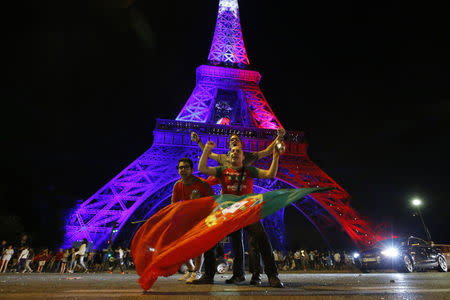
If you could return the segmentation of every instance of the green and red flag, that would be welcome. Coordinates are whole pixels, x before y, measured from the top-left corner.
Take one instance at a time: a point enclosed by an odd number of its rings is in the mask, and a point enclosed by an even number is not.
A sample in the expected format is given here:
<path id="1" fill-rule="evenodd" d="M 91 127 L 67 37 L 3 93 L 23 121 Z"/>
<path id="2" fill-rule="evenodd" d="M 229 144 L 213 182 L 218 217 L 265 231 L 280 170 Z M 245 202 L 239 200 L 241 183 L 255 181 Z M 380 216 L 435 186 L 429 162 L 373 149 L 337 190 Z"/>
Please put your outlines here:
<path id="1" fill-rule="evenodd" d="M 211 248 L 232 232 L 252 224 L 268 216 L 311 193 L 327 191 L 332 188 L 301 188 L 299 189 L 283 189 L 260 194 L 253 194 L 238 196 L 229 194 L 206 197 L 188 201 L 177 202 L 167 206 L 156 213 L 138 230 L 133 238 L 131 246 L 131 254 L 135 263 L 137 272 L 140 276 L 138 281 L 144 290 L 149 290 L 159 276 L 170 276 L 176 273 L 181 265 L 189 259 L 200 255 Z"/>

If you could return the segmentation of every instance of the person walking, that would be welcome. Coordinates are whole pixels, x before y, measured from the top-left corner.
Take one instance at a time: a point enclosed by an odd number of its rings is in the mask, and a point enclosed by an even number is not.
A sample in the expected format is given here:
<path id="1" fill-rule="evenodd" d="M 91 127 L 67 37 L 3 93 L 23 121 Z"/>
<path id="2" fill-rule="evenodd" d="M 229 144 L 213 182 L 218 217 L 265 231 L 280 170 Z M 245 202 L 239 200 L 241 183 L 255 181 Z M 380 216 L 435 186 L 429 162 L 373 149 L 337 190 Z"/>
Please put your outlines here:
<path id="1" fill-rule="evenodd" d="M 54 263 L 52 269 L 53 272 L 59 272 L 61 268 L 62 260 L 64 253 L 63 248 L 60 248 L 58 252 L 54 255 Z"/>
<path id="2" fill-rule="evenodd" d="M 2 240 L 1 244 L 0 245 L 0 258 L 1 260 L 4 252 L 8 247 L 7 242 L 6 240 Z"/>
<path id="3" fill-rule="evenodd" d="M 334 261 L 335 265 L 335 269 L 340 270 L 341 268 L 341 256 L 339 252 L 337 251 L 336 251 L 333 256 Z"/>
<path id="4" fill-rule="evenodd" d="M 130 249 L 128 248 L 127 247 L 124 251 L 124 263 L 126 270 L 129 270 L 131 265 L 131 260 Z"/>
<path id="5" fill-rule="evenodd" d="M 19 272 L 23 270 L 25 271 L 25 267 L 26 263 L 29 253 L 29 251 L 28 246 L 24 246 L 24 248 L 21 252 L 18 258 L 18 264 L 17 262 L 16 272 Z"/>
<path id="6" fill-rule="evenodd" d="M 92 270 L 94 267 L 94 258 L 96 254 L 96 249 L 92 249 L 92 251 L 88 254 L 86 264 L 88 269 Z"/>
<path id="7" fill-rule="evenodd" d="M 7 249 L 2 253 L 2 262 L 0 268 L 0 272 L 6 273 L 7 267 L 14 253 L 14 250 L 12 245 L 9 245 Z"/>
<path id="8" fill-rule="evenodd" d="M 33 271 L 30 266 L 30 264 L 33 260 L 35 255 L 34 252 L 35 251 L 31 248 L 29 248 L 29 252 L 28 256 L 26 260 L 25 268 L 22 273 L 26 273 L 28 271 L 30 273 L 34 272 Z"/>
<path id="9" fill-rule="evenodd" d="M 66 269 L 66 265 L 68 264 L 69 260 L 70 254 L 68 249 L 66 249 L 63 254 L 62 258 L 61 259 L 61 266 L 59 270 L 59 273 L 63 274 L 64 273 Z"/>
<path id="10" fill-rule="evenodd" d="M 70 263 L 68 273 L 74 273 L 76 265 L 76 253 L 75 248 L 72 247 L 70 253 Z"/>
<path id="11" fill-rule="evenodd" d="M 114 261 L 114 262 L 111 267 L 109 267 L 108 271 L 111 275 L 112 274 L 114 269 L 118 266 L 119 266 L 122 276 L 124 273 L 123 267 L 124 263 L 124 259 L 123 261 L 124 255 L 124 251 L 121 246 L 118 246 L 117 250 L 115 251 L 116 253 L 116 258 Z"/>
<path id="12" fill-rule="evenodd" d="M 48 249 L 45 249 L 35 257 L 35 260 L 38 261 L 38 267 L 37 272 L 40 273 L 42 272 L 45 265 L 49 257 L 48 253 Z"/>
<path id="13" fill-rule="evenodd" d="M 88 273 L 88 269 L 85 264 L 84 262 L 84 258 L 86 254 L 87 250 L 87 240 L 88 239 L 84 238 L 81 245 L 79 249 L 75 254 L 78 255 L 80 264 L 84 269 L 84 272 L 87 273 Z M 75 263 L 75 268 L 76 266 L 76 261 Z"/>
<path id="14" fill-rule="evenodd" d="M 294 260 L 295 266 L 295 270 L 299 270 L 301 267 L 301 252 L 299 248 L 294 254 Z"/>

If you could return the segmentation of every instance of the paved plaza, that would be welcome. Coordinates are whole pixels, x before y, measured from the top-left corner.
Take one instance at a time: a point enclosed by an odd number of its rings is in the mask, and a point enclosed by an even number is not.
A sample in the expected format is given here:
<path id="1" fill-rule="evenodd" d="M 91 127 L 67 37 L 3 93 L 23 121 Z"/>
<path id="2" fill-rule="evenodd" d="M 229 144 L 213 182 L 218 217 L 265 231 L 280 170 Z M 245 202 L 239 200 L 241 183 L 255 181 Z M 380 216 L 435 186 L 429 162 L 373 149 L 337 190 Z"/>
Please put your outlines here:
<path id="1" fill-rule="evenodd" d="M 158 279 L 150 291 L 144 293 L 137 282 L 137 274 L 110 274 L 106 273 L 88 274 L 0 274 L 0 299 L 232 299 L 236 298 L 253 299 L 277 299 L 281 297 L 285 299 L 434 299 L 450 299 L 450 273 L 427 272 L 409 274 L 391 273 L 372 273 L 368 274 L 352 273 L 288 273 L 280 274 L 280 278 L 287 286 L 283 289 L 270 288 L 265 280 L 262 287 L 254 287 L 247 284 L 242 286 L 226 285 L 223 281 L 231 275 L 216 275 L 216 285 L 188 285 L 177 280 L 181 275 L 174 275 L 170 277 Z M 247 275 L 247 282 L 251 279 Z"/>

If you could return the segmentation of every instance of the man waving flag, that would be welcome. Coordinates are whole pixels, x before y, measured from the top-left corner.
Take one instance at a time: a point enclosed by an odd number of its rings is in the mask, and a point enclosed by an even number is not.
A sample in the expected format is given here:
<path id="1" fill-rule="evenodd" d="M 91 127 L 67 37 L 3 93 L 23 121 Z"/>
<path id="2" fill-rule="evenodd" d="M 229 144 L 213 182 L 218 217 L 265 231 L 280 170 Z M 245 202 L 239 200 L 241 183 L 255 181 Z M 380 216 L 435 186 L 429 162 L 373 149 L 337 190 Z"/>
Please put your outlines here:
<path id="1" fill-rule="evenodd" d="M 136 232 L 131 245 L 131 254 L 134 260 L 137 272 L 140 276 L 138 282 L 144 290 L 149 290 L 159 276 L 169 276 L 175 274 L 181 265 L 190 258 L 198 256 L 212 247 L 229 234 L 258 221 L 268 216 L 311 193 L 328 191 L 333 188 L 302 188 L 298 189 L 285 189 L 273 191 L 262 194 L 251 194 L 240 196 L 228 194 L 206 197 L 184 202 L 177 202 L 163 208 L 154 215 Z"/>

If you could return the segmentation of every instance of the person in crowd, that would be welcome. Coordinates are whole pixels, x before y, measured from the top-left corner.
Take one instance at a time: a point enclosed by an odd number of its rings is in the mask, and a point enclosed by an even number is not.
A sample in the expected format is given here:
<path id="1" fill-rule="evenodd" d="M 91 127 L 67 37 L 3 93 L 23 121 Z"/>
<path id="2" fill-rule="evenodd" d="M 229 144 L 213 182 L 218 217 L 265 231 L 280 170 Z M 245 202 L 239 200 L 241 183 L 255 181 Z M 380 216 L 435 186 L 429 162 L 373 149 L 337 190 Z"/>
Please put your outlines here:
<path id="1" fill-rule="evenodd" d="M 278 163 L 281 152 L 277 147 L 273 147 L 273 156 L 272 163 L 269 170 L 258 169 L 253 167 L 244 165 L 245 156 L 241 146 L 233 146 L 228 154 L 230 166 L 212 167 L 207 166 L 207 159 L 211 156 L 211 151 L 216 145 L 210 141 L 204 147 L 202 155 L 200 159 L 198 168 L 200 172 L 218 178 L 222 187 L 222 194 L 244 195 L 253 193 L 253 178 L 266 179 L 275 177 L 278 169 Z M 284 286 L 279 279 L 276 265 L 274 259 L 272 247 L 261 221 L 245 227 L 248 234 L 249 242 L 249 250 L 252 273 L 251 285 L 261 286 L 261 269 L 259 257 L 262 257 L 266 274 L 268 277 L 270 286 L 280 288 Z M 245 282 L 244 263 L 244 256 L 242 234 L 242 230 L 239 230 L 232 234 L 232 241 L 233 251 L 235 255 L 233 270 L 233 276 L 225 281 L 228 284 L 240 284 Z M 208 279 L 213 282 L 213 277 Z"/>
<path id="2" fill-rule="evenodd" d="M 295 268 L 294 256 L 293 255 L 292 251 L 288 251 L 286 257 L 286 270 L 291 270 Z"/>
<path id="3" fill-rule="evenodd" d="M 17 245 L 18 249 L 21 249 L 22 250 L 25 246 L 29 246 L 29 239 L 27 234 L 23 234 L 21 237 L 21 238 Z"/>
<path id="4" fill-rule="evenodd" d="M 49 254 L 48 249 L 45 249 L 35 257 L 35 259 L 38 263 L 38 267 L 37 272 L 40 273 L 43 271 L 44 266 L 49 258 Z"/>
<path id="5" fill-rule="evenodd" d="M 308 258 L 311 271 L 312 270 L 316 269 L 315 268 L 315 257 L 314 252 L 312 249 L 310 252 L 309 250 L 308 256 L 309 256 Z"/>
<path id="6" fill-rule="evenodd" d="M 64 257 L 64 252 L 62 248 L 60 248 L 58 252 L 54 255 L 54 263 L 52 267 L 53 271 L 56 272 L 60 272 L 62 261 L 63 255 Z"/>
<path id="7" fill-rule="evenodd" d="M 79 249 L 76 253 L 74 254 L 78 256 L 81 267 L 83 267 L 85 273 L 88 273 L 88 269 L 85 264 L 84 262 L 84 258 L 86 254 L 87 250 L 87 240 L 85 237 L 82 241 L 82 243 Z M 75 268 L 77 264 L 77 263 L 75 260 Z"/>
<path id="8" fill-rule="evenodd" d="M 124 262 L 123 257 L 124 259 L 124 251 L 121 246 L 118 246 L 117 250 L 115 251 L 116 253 L 114 263 L 113 263 L 108 270 L 109 273 L 112 274 L 114 269 L 118 266 L 119 266 L 122 275 L 124 274 L 124 270 L 123 268 Z"/>
<path id="9" fill-rule="evenodd" d="M 88 269 L 92 270 L 94 265 L 94 258 L 96 254 L 96 249 L 92 249 L 92 251 L 88 254 L 86 264 Z"/>
<path id="10" fill-rule="evenodd" d="M 207 182 L 201 178 L 194 175 L 193 176 L 194 168 L 192 160 L 188 158 L 180 158 L 177 165 L 178 174 L 180 175 L 180 179 L 174 185 L 171 203 L 174 203 L 180 201 L 187 201 L 199 198 L 214 195 L 213 191 Z M 186 280 L 186 283 L 191 283 L 195 280 L 201 278 L 201 270 L 203 262 L 203 255 L 195 258 L 193 263 L 192 260 L 187 262 L 189 272 L 188 272 L 178 280 Z M 214 247 L 204 255 L 208 256 L 208 263 L 212 263 L 211 260 L 214 260 L 213 264 L 215 264 L 215 252 Z"/>
<path id="11" fill-rule="evenodd" d="M 70 255 L 69 249 L 65 249 L 65 250 L 62 256 L 61 261 L 61 266 L 59 270 L 59 273 L 64 273 L 66 269 L 66 265 L 68 264 Z"/>
<path id="12" fill-rule="evenodd" d="M 326 256 L 326 254 L 324 253 L 319 253 L 320 259 L 320 268 L 323 269 L 327 269 Z"/>
<path id="13" fill-rule="evenodd" d="M 333 261 L 331 253 L 331 251 L 328 251 L 327 255 L 326 256 L 326 266 L 328 270 L 331 270 L 333 267 Z"/>
<path id="14" fill-rule="evenodd" d="M 299 248 L 294 254 L 294 257 L 295 269 L 298 270 L 301 268 L 301 252 Z"/>
<path id="15" fill-rule="evenodd" d="M 308 262 L 308 257 L 305 253 L 305 250 L 301 250 L 300 252 L 301 252 L 301 268 L 305 273 L 307 268 Z"/>
<path id="16" fill-rule="evenodd" d="M 274 259 L 278 269 L 280 268 L 279 263 L 279 261 L 277 249 L 274 249 L 273 252 Z"/>
<path id="17" fill-rule="evenodd" d="M 349 265 L 351 261 L 351 259 L 349 255 L 346 251 L 343 251 L 343 260 L 341 258 L 341 261 L 343 261 L 343 266 L 344 265 Z"/>
<path id="18" fill-rule="evenodd" d="M 25 268 L 22 273 L 26 273 L 28 271 L 30 273 L 34 272 L 33 271 L 30 265 L 33 260 L 35 256 L 34 251 L 32 248 L 28 248 L 29 252 L 26 260 L 25 267 Z"/>
<path id="19" fill-rule="evenodd" d="M 47 255 L 46 262 L 44 266 L 42 271 L 45 272 L 51 272 L 53 268 L 53 266 L 55 262 L 55 258 L 52 250 L 50 250 Z"/>
<path id="20" fill-rule="evenodd" d="M 6 248 L 2 254 L 2 262 L 0 268 L 0 272 L 6 273 L 7 267 L 14 253 L 14 250 L 12 245 L 9 245 L 7 249 Z"/>
<path id="21" fill-rule="evenodd" d="M 96 251 L 96 255 L 94 257 L 94 266 L 93 268 L 94 272 L 98 272 L 102 271 L 103 261 L 104 254 L 100 251 Z"/>
<path id="22" fill-rule="evenodd" d="M 27 259 L 29 254 L 29 250 L 28 246 L 24 246 L 24 248 L 21 252 L 18 258 L 18 264 L 17 262 L 16 272 L 25 271 L 25 267 Z"/>
<path id="23" fill-rule="evenodd" d="M 115 259 L 114 257 L 114 253 L 113 249 L 109 247 L 110 248 L 103 249 L 103 253 L 102 268 L 104 270 L 108 270 L 112 265 Z"/>
<path id="24" fill-rule="evenodd" d="M 7 242 L 6 240 L 2 240 L 1 244 L 0 245 L 0 260 L 2 257 L 4 252 L 8 247 Z"/>
<path id="25" fill-rule="evenodd" d="M 75 248 L 72 247 L 70 253 L 70 263 L 68 272 L 70 273 L 74 273 L 76 266 L 76 258 L 77 254 L 76 253 Z"/>
<path id="26" fill-rule="evenodd" d="M 131 266 L 131 260 L 130 249 L 128 248 L 127 247 L 124 251 L 124 264 L 126 269 L 129 270 Z"/>
<path id="27" fill-rule="evenodd" d="M 334 261 L 335 269 L 340 270 L 341 268 L 341 257 L 340 253 L 336 251 L 333 256 Z"/>

